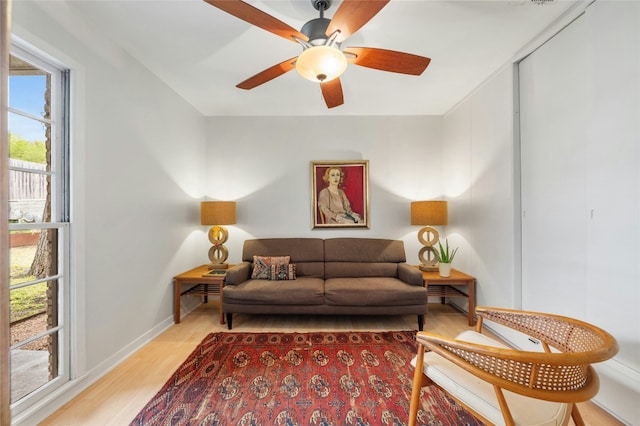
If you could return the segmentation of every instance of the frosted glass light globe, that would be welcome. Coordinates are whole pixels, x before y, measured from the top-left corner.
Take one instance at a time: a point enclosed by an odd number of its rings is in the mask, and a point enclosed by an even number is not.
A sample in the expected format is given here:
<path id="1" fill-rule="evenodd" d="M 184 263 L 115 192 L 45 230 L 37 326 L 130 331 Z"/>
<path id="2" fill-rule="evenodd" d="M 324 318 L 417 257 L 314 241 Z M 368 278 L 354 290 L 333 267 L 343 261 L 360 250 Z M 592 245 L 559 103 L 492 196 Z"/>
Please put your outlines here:
<path id="1" fill-rule="evenodd" d="M 338 48 L 324 45 L 322 46 L 315 46 L 307 49 L 302 52 L 297 59 L 296 64 L 296 69 L 299 74 L 310 81 L 317 82 L 327 82 L 339 77 L 346 69 L 347 65 L 347 60 L 344 54 Z"/>

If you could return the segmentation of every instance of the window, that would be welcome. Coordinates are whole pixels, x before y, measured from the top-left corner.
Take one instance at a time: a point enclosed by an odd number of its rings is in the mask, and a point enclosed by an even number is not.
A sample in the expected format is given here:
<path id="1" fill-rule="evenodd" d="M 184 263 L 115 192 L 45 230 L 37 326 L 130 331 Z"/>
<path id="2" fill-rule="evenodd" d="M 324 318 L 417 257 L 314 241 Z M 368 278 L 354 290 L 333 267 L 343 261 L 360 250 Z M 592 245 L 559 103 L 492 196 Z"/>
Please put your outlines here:
<path id="1" fill-rule="evenodd" d="M 24 50 L 12 46 L 10 58 L 9 89 L 9 212 L 10 321 L 11 403 L 13 412 L 20 412 L 47 393 L 68 381 L 70 376 L 69 302 L 70 298 L 69 259 L 69 156 L 68 129 L 69 73 Z"/>

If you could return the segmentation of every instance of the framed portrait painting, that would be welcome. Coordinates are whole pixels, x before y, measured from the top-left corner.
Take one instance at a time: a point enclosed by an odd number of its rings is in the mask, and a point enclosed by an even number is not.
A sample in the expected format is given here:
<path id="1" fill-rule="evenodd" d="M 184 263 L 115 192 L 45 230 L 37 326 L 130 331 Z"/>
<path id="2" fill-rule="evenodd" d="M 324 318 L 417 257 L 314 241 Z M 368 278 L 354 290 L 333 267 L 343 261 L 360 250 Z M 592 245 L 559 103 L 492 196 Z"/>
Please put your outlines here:
<path id="1" fill-rule="evenodd" d="M 312 205 L 313 228 L 369 228 L 369 199 L 368 176 L 368 160 L 354 160 L 350 161 L 311 161 Z"/>

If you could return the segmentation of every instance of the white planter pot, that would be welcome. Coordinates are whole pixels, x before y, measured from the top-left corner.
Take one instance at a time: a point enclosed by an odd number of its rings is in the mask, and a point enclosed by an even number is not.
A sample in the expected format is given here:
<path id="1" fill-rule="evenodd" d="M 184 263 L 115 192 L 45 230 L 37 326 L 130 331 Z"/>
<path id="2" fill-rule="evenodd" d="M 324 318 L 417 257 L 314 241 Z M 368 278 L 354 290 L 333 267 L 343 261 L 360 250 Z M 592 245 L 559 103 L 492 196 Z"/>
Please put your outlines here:
<path id="1" fill-rule="evenodd" d="M 442 277 L 449 277 L 451 273 L 451 263 L 439 263 L 438 265 L 439 271 L 439 275 Z"/>

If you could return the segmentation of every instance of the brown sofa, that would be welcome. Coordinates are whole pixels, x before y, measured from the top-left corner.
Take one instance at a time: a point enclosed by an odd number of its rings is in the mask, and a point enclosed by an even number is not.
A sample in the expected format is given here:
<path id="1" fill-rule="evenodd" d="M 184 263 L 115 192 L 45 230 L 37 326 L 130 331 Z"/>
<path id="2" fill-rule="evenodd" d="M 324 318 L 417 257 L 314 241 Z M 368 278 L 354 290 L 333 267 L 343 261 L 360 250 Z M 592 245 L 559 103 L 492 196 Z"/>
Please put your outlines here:
<path id="1" fill-rule="evenodd" d="M 407 264 L 403 242 L 398 240 L 357 238 L 276 238 L 247 240 L 244 244 L 241 263 L 228 270 L 222 292 L 222 310 L 226 315 L 228 328 L 232 330 L 232 317 L 234 313 L 259 314 L 286 314 L 417 315 L 419 331 L 423 329 L 424 316 L 427 312 L 427 289 L 423 286 L 422 273 L 416 268 Z M 251 279 L 254 256 L 290 256 L 290 263 L 295 265 L 295 279 L 287 280 Z"/>

